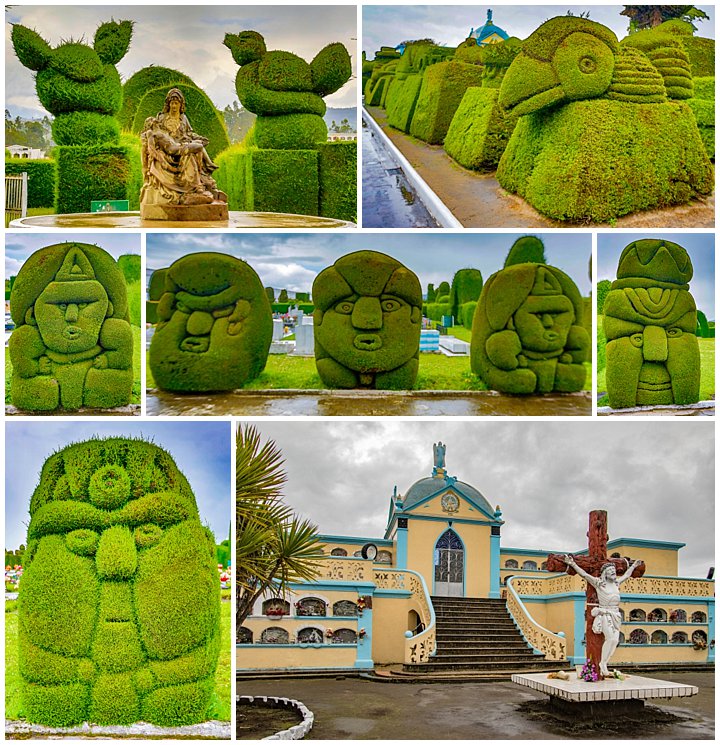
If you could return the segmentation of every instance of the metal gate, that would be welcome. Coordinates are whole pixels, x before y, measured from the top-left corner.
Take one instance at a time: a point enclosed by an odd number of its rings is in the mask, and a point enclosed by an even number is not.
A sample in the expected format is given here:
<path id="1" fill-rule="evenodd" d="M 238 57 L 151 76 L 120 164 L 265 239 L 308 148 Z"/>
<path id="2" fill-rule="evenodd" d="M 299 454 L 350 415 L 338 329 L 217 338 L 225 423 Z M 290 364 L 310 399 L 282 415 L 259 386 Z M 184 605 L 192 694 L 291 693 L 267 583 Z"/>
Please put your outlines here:
<path id="1" fill-rule="evenodd" d="M 434 594 L 439 596 L 464 597 L 464 548 L 457 534 L 449 528 L 438 540 L 435 547 L 435 583 Z"/>
<path id="2" fill-rule="evenodd" d="M 27 216 L 27 172 L 20 173 L 22 174 L 5 175 L 5 227 L 7 228 L 12 220 Z"/>

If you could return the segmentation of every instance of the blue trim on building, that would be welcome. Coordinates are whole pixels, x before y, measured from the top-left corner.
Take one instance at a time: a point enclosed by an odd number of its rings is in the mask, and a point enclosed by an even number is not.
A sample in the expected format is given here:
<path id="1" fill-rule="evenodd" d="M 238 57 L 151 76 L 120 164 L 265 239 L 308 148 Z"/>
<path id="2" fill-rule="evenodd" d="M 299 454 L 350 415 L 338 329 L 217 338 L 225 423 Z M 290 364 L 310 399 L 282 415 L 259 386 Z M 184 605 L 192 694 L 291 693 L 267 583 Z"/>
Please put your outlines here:
<path id="1" fill-rule="evenodd" d="M 364 628 L 366 633 L 365 637 L 361 638 L 358 633 L 357 644 L 357 653 L 354 667 L 361 669 L 371 669 L 375 666 L 372 657 L 372 642 L 373 620 L 373 613 L 371 609 L 365 608 L 362 616 L 363 626 L 358 628 Z"/>
<path id="2" fill-rule="evenodd" d="M 586 660 L 586 645 L 584 644 L 585 630 L 585 606 L 586 598 L 584 593 L 580 594 L 576 593 L 573 605 L 574 620 L 573 631 L 574 641 L 572 655 L 567 655 L 570 663 L 574 665 L 585 664 Z"/>
<path id="3" fill-rule="evenodd" d="M 363 595 L 372 593 L 376 587 L 374 583 L 364 582 L 354 582 L 334 580 L 316 580 L 311 582 L 290 583 L 290 588 L 294 590 L 301 590 L 309 594 L 311 590 L 332 591 L 342 591 L 357 592 Z"/>
<path id="4" fill-rule="evenodd" d="M 708 600 L 708 653 L 707 662 L 714 662 L 715 654 L 715 648 L 714 644 L 710 647 L 710 643 L 715 641 L 715 601 L 714 598 Z"/>
<path id="5" fill-rule="evenodd" d="M 361 546 L 367 543 L 373 543 L 377 545 L 389 546 L 393 546 L 393 542 L 394 541 L 382 538 L 370 538 L 324 534 L 320 534 L 317 539 L 323 543 L 327 543 L 328 541 L 354 544 Z M 356 557 L 335 557 L 338 558 L 358 558 Z"/>
<path id="6" fill-rule="evenodd" d="M 407 569 L 408 555 L 408 529 L 398 527 L 396 531 L 396 536 L 395 565 L 397 569 Z"/>
<path id="7" fill-rule="evenodd" d="M 376 588 L 373 594 L 374 597 L 399 598 L 408 598 L 412 596 L 411 592 L 407 590 L 395 589 L 382 589 Z"/>
<path id="8" fill-rule="evenodd" d="M 626 594 L 621 594 L 621 602 L 645 602 L 649 603 L 660 602 L 680 604 L 707 604 L 715 599 L 713 598 L 705 597 L 667 596 L 656 595 Z M 580 595 L 584 598 L 586 593 L 573 592 L 548 595 L 534 595 L 530 596 L 520 595 L 524 603 L 541 602 L 555 602 L 564 599 L 575 597 Z"/>
<path id="9" fill-rule="evenodd" d="M 489 598 L 501 598 L 500 589 L 500 535 L 490 535 L 490 581 Z"/>
<path id="10" fill-rule="evenodd" d="M 476 509 L 482 514 L 493 520 L 493 524 L 497 522 L 493 514 L 490 513 L 466 494 L 452 484 L 448 484 L 443 478 L 438 480 L 443 484 L 437 490 L 411 505 L 407 508 L 403 510 L 403 516 L 410 516 L 416 508 L 441 495 L 450 491 L 454 492 L 457 496 L 469 504 Z"/>

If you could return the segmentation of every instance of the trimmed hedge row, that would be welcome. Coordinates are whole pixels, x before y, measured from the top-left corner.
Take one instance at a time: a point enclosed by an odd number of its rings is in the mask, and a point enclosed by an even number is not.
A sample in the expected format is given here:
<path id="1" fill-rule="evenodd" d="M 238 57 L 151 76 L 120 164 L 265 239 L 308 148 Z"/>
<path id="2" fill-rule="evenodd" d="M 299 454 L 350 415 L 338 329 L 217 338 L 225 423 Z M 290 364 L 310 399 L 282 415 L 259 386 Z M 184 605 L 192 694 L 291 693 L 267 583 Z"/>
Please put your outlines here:
<path id="1" fill-rule="evenodd" d="M 134 73 L 123 85 L 123 98 L 122 107 L 118 115 L 121 126 L 124 130 L 131 131 L 136 112 L 142 99 L 149 91 L 163 87 L 171 88 L 177 84 L 194 85 L 193 81 L 185 74 L 176 70 L 160 66 L 148 66 Z"/>
<path id="2" fill-rule="evenodd" d="M 394 80 L 386 101 L 387 119 L 390 125 L 404 132 L 409 132 L 423 80 L 422 73 L 409 74 L 404 80 Z"/>
<path id="3" fill-rule="evenodd" d="M 51 159 L 30 160 L 26 159 L 5 159 L 5 174 L 19 174 L 26 171 L 28 175 L 28 208 L 50 208 L 54 206 L 57 171 L 56 161 Z"/>
<path id="4" fill-rule="evenodd" d="M 334 142 L 332 143 L 323 143 L 318 146 L 319 200 L 319 215 L 351 222 L 357 222 L 357 142 Z"/>

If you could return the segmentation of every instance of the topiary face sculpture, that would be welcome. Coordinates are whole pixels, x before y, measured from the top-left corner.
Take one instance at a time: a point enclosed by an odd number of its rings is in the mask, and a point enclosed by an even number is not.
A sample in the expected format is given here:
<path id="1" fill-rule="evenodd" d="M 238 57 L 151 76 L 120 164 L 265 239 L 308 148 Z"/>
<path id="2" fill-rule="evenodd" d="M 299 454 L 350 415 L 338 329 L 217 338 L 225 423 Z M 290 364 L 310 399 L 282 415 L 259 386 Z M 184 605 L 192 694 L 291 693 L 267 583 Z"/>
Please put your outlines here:
<path id="1" fill-rule="evenodd" d="M 115 116 L 120 110 L 122 102 L 122 84 L 115 66 L 127 53 L 132 33 L 132 23 L 128 21 L 112 22 L 101 24 L 96 31 L 92 47 L 79 42 L 70 41 L 62 43 L 54 49 L 35 31 L 18 24 L 13 26 L 11 37 L 17 57 L 24 66 L 36 72 L 36 90 L 40 102 L 55 118 L 52 125 L 53 140 L 60 145 L 98 144 L 118 141 L 120 126 Z"/>
<path id="2" fill-rule="evenodd" d="M 349 80 L 352 73 L 350 55 L 341 43 L 332 43 L 323 48 L 310 63 L 291 53 L 282 51 L 267 52 L 263 36 L 256 31 L 243 31 L 238 34 L 225 34 L 224 45 L 229 48 L 236 63 L 241 66 L 236 78 L 236 90 L 241 103 L 247 109 L 257 115 L 254 131 L 255 143 L 259 148 L 280 149 L 312 149 L 317 143 L 327 141 L 327 128 L 322 118 L 326 110 L 323 98 L 338 90 Z"/>
<path id="3" fill-rule="evenodd" d="M 359 251 L 343 257 L 318 275 L 313 285 L 315 350 L 316 365 L 321 379 L 329 388 L 411 389 L 417 375 L 419 352 L 420 324 L 422 314 L 422 293 L 418 277 L 399 262 L 388 256 L 374 251 Z"/>
<path id="4" fill-rule="evenodd" d="M 219 391 L 237 389 L 256 377 L 264 369 L 272 337 L 272 314 L 269 302 L 259 277 L 248 264 L 231 256 L 215 253 L 199 253 L 186 256 L 173 263 L 165 272 L 165 287 L 157 307 L 158 327 L 151 341 L 149 361 L 153 376 L 159 388 L 170 391 Z"/>
<path id="5" fill-rule="evenodd" d="M 697 311 L 688 284 L 693 274 L 692 262 L 684 248 L 667 240 L 644 239 L 629 244 L 621 254 L 616 279 L 613 283 L 604 303 L 604 329 L 607 340 L 606 353 L 607 358 L 606 381 L 610 405 L 615 408 L 631 407 L 638 405 L 687 404 L 699 401 L 700 367 L 699 347 L 696 335 Z"/>
<path id="6" fill-rule="evenodd" d="M 128 312 L 126 284 L 123 274 L 112 257 L 99 247 L 81 243 L 64 243 L 40 249 L 27 260 L 18 274 L 11 293 L 10 308 L 16 327 L 9 341 L 9 348 L 13 369 L 10 400 L 21 409 L 40 411 L 86 407 L 108 408 L 129 404 L 133 381 L 132 360 L 133 344 Z"/>
<path id="7" fill-rule="evenodd" d="M 76 443 L 52 455 L 44 464 L 40 480 L 31 500 L 25 568 L 19 599 L 19 655 L 24 711 L 28 721 L 53 726 L 69 726 L 87 721 L 102 724 L 128 724 L 139 720 L 165 726 L 190 724 L 205 720 L 210 705 L 219 648 L 219 591 L 213 534 L 201 524 L 192 488 L 166 451 L 143 441 L 117 438 Z"/>
<path id="8" fill-rule="evenodd" d="M 570 278 L 557 268 L 540 264 L 526 263 L 512 265 L 491 276 L 484 285 L 473 319 L 471 350 L 471 368 L 490 388 L 501 392 L 522 394 L 578 391 L 584 387 L 586 372 L 583 362 L 588 359 L 590 346 L 589 336 L 581 324 L 583 315 L 582 299 L 577 288 Z"/>

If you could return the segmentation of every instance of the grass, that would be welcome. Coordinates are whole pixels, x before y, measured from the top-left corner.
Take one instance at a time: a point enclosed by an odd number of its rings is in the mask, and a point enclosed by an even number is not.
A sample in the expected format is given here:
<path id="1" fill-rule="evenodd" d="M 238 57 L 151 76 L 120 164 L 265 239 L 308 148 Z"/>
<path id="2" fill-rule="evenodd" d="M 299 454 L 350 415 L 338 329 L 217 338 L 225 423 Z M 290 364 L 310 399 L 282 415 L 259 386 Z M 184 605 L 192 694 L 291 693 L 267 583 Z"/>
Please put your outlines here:
<path id="1" fill-rule="evenodd" d="M 16 720 L 24 718 L 20 696 L 20 680 L 18 656 L 18 624 L 17 601 L 6 601 L 5 624 L 5 719 Z M 230 637 L 231 619 L 231 603 L 224 601 L 221 605 L 221 647 L 215 679 L 215 693 L 209 717 L 222 721 L 231 721 L 231 641 Z M 11 602 L 13 607 L 7 608 Z"/>
<path id="2" fill-rule="evenodd" d="M 131 403 L 136 404 L 141 403 L 141 362 L 143 354 L 143 348 L 141 330 L 138 326 L 132 326 L 133 340 L 133 386 L 131 396 Z M 8 348 L 6 346 L 5 351 L 5 403 L 10 405 L 10 387 L 13 370 Z"/>

